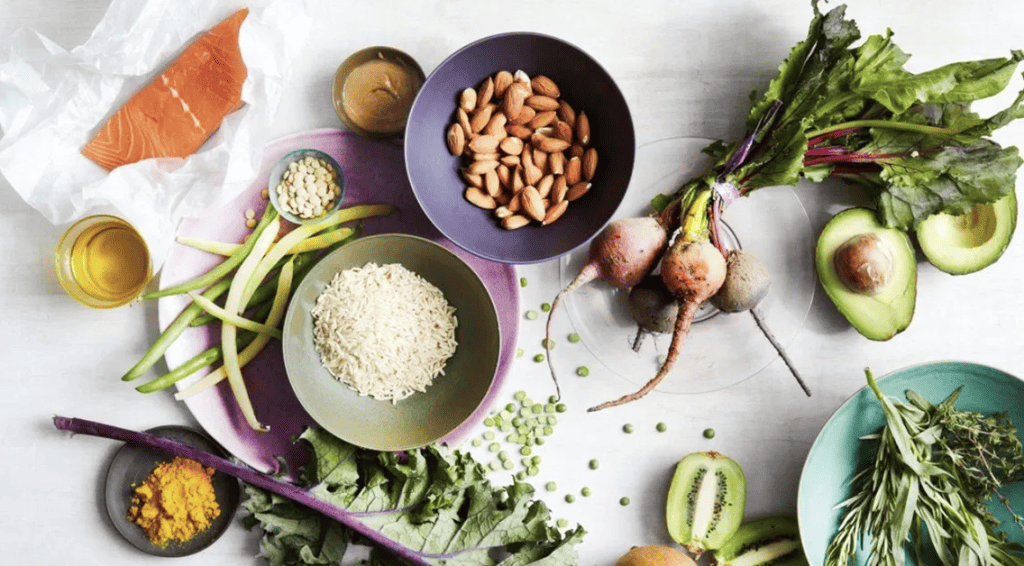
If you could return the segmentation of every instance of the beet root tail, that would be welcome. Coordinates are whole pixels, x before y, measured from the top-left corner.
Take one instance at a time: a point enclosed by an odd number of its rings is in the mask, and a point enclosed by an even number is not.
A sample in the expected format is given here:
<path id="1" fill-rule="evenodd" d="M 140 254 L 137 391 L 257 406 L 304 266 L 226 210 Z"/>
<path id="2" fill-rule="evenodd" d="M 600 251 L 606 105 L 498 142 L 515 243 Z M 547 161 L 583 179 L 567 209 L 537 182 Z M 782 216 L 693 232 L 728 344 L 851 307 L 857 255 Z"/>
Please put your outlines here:
<path id="1" fill-rule="evenodd" d="M 574 280 L 557 294 L 551 305 L 546 322 L 545 333 L 545 345 L 551 344 L 551 332 L 553 317 L 564 297 L 581 286 L 596 279 L 599 272 L 596 264 L 588 263 L 580 271 Z M 560 400 L 561 396 L 560 387 L 552 360 L 550 347 L 545 346 L 546 351 L 545 355 L 556 392 L 556 399 Z"/>

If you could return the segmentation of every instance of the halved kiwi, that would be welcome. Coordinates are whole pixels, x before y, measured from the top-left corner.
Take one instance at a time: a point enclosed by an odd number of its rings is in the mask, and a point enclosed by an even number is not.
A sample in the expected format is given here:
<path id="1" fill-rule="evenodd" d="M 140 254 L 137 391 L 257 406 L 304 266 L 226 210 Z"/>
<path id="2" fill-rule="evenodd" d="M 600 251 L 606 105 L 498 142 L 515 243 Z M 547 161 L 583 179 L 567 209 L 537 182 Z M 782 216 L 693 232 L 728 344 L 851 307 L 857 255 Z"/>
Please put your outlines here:
<path id="1" fill-rule="evenodd" d="M 797 522 L 792 516 L 772 516 L 744 523 L 729 540 L 726 544 L 714 552 L 715 561 L 720 566 L 806 566 L 807 562 L 801 546 Z"/>
<path id="2" fill-rule="evenodd" d="M 666 522 L 671 538 L 697 556 L 704 551 L 718 549 L 728 541 L 741 525 L 745 510 L 746 483 L 744 474 L 737 462 L 716 451 L 690 453 L 678 463 L 669 489 L 666 510 Z"/>

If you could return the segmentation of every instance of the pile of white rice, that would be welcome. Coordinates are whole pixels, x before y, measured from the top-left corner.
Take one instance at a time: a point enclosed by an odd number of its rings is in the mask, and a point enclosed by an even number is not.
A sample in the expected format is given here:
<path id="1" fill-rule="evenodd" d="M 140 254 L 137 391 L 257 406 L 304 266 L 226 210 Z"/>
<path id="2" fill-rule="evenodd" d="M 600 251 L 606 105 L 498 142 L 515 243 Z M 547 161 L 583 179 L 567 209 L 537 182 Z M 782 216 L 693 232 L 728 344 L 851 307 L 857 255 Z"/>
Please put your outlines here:
<path id="1" fill-rule="evenodd" d="M 446 362 L 456 351 L 455 329 L 457 325 L 455 311 L 439 289 L 415 273 L 398 264 L 368 264 L 338 272 L 319 297 L 313 309 L 315 343 L 325 369 L 361 395 L 394 402 L 426 389 L 438 375 L 443 375 Z"/>

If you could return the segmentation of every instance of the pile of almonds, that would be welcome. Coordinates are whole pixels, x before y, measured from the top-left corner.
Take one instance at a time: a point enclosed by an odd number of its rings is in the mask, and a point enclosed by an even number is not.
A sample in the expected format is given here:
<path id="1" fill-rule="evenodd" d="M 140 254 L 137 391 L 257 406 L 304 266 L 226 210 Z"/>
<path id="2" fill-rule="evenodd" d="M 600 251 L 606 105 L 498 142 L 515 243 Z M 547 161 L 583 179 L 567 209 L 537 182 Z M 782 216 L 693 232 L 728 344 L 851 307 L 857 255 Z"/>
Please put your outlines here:
<path id="1" fill-rule="evenodd" d="M 589 191 L 597 165 L 597 151 L 591 146 L 590 120 L 584 111 L 576 112 L 560 95 L 560 88 L 550 78 L 540 75 L 531 78 L 524 72 L 502 70 L 487 78 L 476 88 L 466 88 L 461 93 L 454 121 L 447 130 L 446 139 L 451 154 L 465 158 L 459 173 L 467 184 L 464 195 L 470 203 L 491 211 L 505 229 L 518 229 L 533 222 L 548 225 L 563 215 L 569 204 Z"/>

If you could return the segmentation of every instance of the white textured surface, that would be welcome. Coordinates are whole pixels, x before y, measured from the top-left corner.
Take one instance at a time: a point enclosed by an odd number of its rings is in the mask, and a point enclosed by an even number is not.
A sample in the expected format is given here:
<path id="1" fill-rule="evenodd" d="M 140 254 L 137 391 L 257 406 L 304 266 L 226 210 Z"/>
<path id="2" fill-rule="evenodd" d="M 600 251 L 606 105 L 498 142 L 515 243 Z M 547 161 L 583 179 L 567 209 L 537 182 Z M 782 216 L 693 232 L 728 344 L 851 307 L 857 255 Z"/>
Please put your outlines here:
<path id="1" fill-rule="evenodd" d="M 557 516 L 584 523 L 589 533 L 581 549 L 581 564 L 609 564 L 632 545 L 667 541 L 662 508 L 673 463 L 695 449 L 715 449 L 734 456 L 747 471 L 750 516 L 794 511 L 797 481 L 808 448 L 828 416 L 862 384 L 865 365 L 882 374 L 910 364 L 941 359 L 973 360 L 1024 376 L 1020 345 L 1024 322 L 1020 285 L 1024 271 L 1024 246 L 1018 236 L 999 263 L 978 274 L 952 278 L 920 263 L 916 317 L 907 332 L 880 344 L 859 337 L 819 291 L 804 329 L 789 350 L 815 394 L 805 399 L 780 361 L 737 387 L 698 396 L 652 394 L 640 403 L 592 415 L 582 409 L 625 392 L 632 384 L 601 372 L 586 350 L 560 341 L 555 353 L 570 411 L 562 416 L 554 438 L 539 451 L 545 458 L 537 485 L 555 479 L 561 491 L 547 496 Z M 793 44 L 804 37 L 811 10 L 804 0 L 580 1 L 420 1 L 365 2 L 314 0 L 316 27 L 272 127 L 272 136 L 338 124 L 328 94 L 334 69 L 352 50 L 384 43 L 408 51 L 429 72 L 453 50 L 479 37 L 508 30 L 534 30 L 561 36 L 594 55 L 617 80 L 632 108 L 638 144 L 678 135 L 733 139 L 741 133 L 750 90 L 763 88 Z M 49 424 L 50 415 L 78 416 L 138 429 L 171 423 L 192 424 L 191 415 L 168 395 L 142 396 L 118 379 L 156 336 L 155 304 L 99 312 L 79 306 L 63 293 L 53 274 L 52 253 L 63 228 L 49 225 L 0 179 L 0 334 L 6 386 L 0 400 L 0 457 L 2 467 L 0 539 L 5 564 L 164 564 L 125 544 L 104 517 L 100 495 L 104 467 L 117 446 L 107 440 L 56 433 Z M 866 35 L 892 28 L 898 45 L 913 55 L 911 68 L 924 69 L 960 59 L 1005 56 L 1010 49 L 1024 47 L 1019 27 L 1024 7 L 1014 0 L 999 0 L 980 5 L 949 0 L 861 0 L 847 11 Z M 5 0 L 0 3 L 0 35 L 28 25 L 69 49 L 85 41 L 107 5 L 106 0 Z M 551 392 L 545 366 L 529 359 L 540 347 L 543 322 L 523 320 L 519 343 L 527 353 L 513 368 L 504 395 L 522 388 L 538 399 Z M 255 535 L 236 525 L 212 548 L 175 564 L 259 564 Z M 524 311 L 551 300 L 557 289 L 557 261 L 518 269 L 531 283 L 521 292 Z M 815 231 L 851 197 L 838 190 L 799 189 Z M 996 137 L 1006 145 L 1024 145 L 1023 126 L 1014 124 Z M 565 505 L 560 494 L 589 485 L 595 494 Z M 585 381 L 568 374 L 579 363 L 595 370 Z M 699 432 L 709 425 L 718 431 L 714 440 L 704 440 Z M 556 338 L 570 332 L 568 317 L 562 316 Z M 620 431 L 623 423 L 634 422 L 637 432 L 627 437 Z M 599 457 L 601 470 L 589 472 L 586 461 Z M 664 435 L 653 432 L 658 420 L 670 425 Z M 624 509 L 616 503 L 623 494 L 634 502 Z"/>

